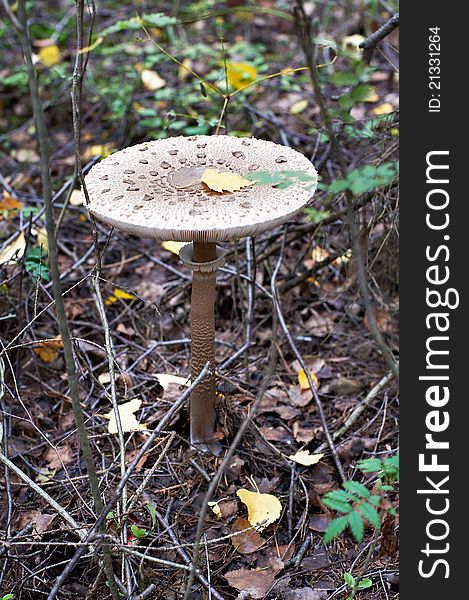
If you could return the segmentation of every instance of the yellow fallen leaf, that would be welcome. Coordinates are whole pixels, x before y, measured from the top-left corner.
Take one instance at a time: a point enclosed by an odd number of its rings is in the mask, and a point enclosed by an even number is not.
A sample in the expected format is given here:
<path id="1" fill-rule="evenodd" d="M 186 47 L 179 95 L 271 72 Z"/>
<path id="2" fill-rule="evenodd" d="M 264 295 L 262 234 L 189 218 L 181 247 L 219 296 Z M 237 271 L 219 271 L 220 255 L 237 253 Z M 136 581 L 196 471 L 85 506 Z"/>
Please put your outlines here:
<path id="1" fill-rule="evenodd" d="M 33 349 L 35 353 L 43 362 L 50 363 L 57 359 L 59 355 L 59 350 L 62 349 L 63 345 L 61 338 L 59 337 L 49 340 L 44 340 L 39 342 L 38 346 Z"/>
<path id="2" fill-rule="evenodd" d="M 138 431 L 142 431 L 147 429 L 147 425 L 138 422 L 134 414 L 139 410 L 142 403 L 142 400 L 135 398 L 127 402 L 118 406 L 119 414 L 123 431 L 125 432 Z M 116 417 L 113 409 L 104 415 L 105 419 L 109 419 L 108 430 L 109 433 L 114 434 L 118 432 L 117 428 Z"/>
<path id="3" fill-rule="evenodd" d="M 145 88 L 149 91 L 155 91 L 162 88 L 166 85 L 166 81 L 156 72 L 148 69 L 143 69 L 141 72 L 141 80 Z"/>
<path id="4" fill-rule="evenodd" d="M 182 377 L 170 374 L 155 374 L 161 386 L 165 390 L 167 390 L 170 384 L 183 385 L 187 387 L 189 386 L 189 379 Z"/>
<path id="5" fill-rule="evenodd" d="M 22 203 L 14 198 L 7 190 L 4 190 L 2 199 L 0 199 L 0 218 L 2 218 L 2 211 L 11 211 L 22 208 Z"/>
<path id="6" fill-rule="evenodd" d="M 298 451 L 293 455 L 289 456 L 289 459 L 294 461 L 305 466 L 310 466 L 316 464 L 323 458 L 324 454 L 311 454 L 305 450 L 303 451 Z"/>
<path id="7" fill-rule="evenodd" d="M 298 381 L 300 388 L 300 389 L 305 390 L 310 388 L 307 376 L 304 370 L 305 369 L 301 369 L 298 374 Z M 318 389 L 319 385 L 319 382 L 317 377 L 314 372 L 310 371 L 310 375 L 314 385 L 315 389 Z"/>
<path id="8" fill-rule="evenodd" d="M 323 261 L 329 257 L 329 252 L 324 248 L 318 245 L 316 245 L 313 249 L 311 254 L 312 260 L 316 263 L 322 262 Z"/>
<path id="9" fill-rule="evenodd" d="M 84 197 L 82 193 L 79 189 L 74 189 L 71 194 L 69 202 L 72 206 L 79 206 L 84 204 Z"/>
<path id="10" fill-rule="evenodd" d="M 186 243 L 188 242 L 165 241 L 162 243 L 162 247 L 166 250 L 178 256 L 179 256 L 179 252 L 182 247 L 188 244 Z"/>
<path id="11" fill-rule="evenodd" d="M 53 44 L 42 48 L 40 48 L 38 53 L 41 61 L 45 66 L 50 67 L 57 65 L 61 62 L 60 51 L 57 45 Z"/>
<path id="12" fill-rule="evenodd" d="M 239 489 L 236 494 L 247 507 L 248 511 L 248 520 L 252 526 L 259 526 L 263 529 L 268 525 L 278 520 L 281 514 L 282 507 L 280 501 L 276 496 L 269 494 L 264 494 L 243 489 Z"/>
<path id="13" fill-rule="evenodd" d="M 218 518 L 222 517 L 221 516 L 221 510 L 218 504 L 218 502 L 210 501 L 212 502 L 208 502 L 208 505 L 216 516 Z"/>
<path id="14" fill-rule="evenodd" d="M 377 106 L 370 111 L 373 115 L 379 116 L 389 114 L 393 112 L 394 108 L 392 104 L 390 103 L 384 103 L 378 106 Z"/>
<path id="15" fill-rule="evenodd" d="M 132 294 L 118 288 L 114 288 L 114 294 L 117 298 L 126 299 L 134 299 L 135 297 L 136 296 Z"/>
<path id="16" fill-rule="evenodd" d="M 289 112 L 293 115 L 294 115 L 298 114 L 302 112 L 306 109 L 308 105 L 308 102 L 305 98 L 304 100 L 300 100 L 294 103 L 290 108 Z"/>
<path id="17" fill-rule="evenodd" d="M 255 181 L 249 181 L 237 173 L 229 172 L 220 172 L 214 168 L 206 168 L 200 180 L 207 185 L 211 189 L 218 192 L 226 191 L 233 192 L 245 187 L 253 185 Z"/>
<path id="18" fill-rule="evenodd" d="M 370 90 L 368 95 L 364 100 L 364 102 L 370 103 L 374 103 L 378 101 L 379 99 L 379 97 L 374 87 L 370 87 Z"/>
<path id="19" fill-rule="evenodd" d="M 110 297 L 106 299 L 105 303 L 106 305 L 110 305 L 114 303 L 119 299 L 130 300 L 135 299 L 135 295 L 129 293 L 125 291 L 118 288 L 114 288 L 113 293 Z"/>
<path id="20" fill-rule="evenodd" d="M 112 146 L 108 144 L 97 144 L 89 147 L 84 151 L 83 155 L 83 159 L 88 160 L 96 156 L 101 155 L 102 159 L 108 156 L 114 152 L 114 150 Z"/>
<path id="21" fill-rule="evenodd" d="M 35 233 L 37 237 L 37 242 L 39 247 L 43 246 L 42 247 L 44 252 L 48 253 L 48 240 L 47 233 L 45 228 L 39 228 L 41 229 L 35 231 Z"/>
<path id="22" fill-rule="evenodd" d="M 98 381 L 103 385 L 109 384 L 111 381 L 111 376 L 109 372 L 103 372 L 105 373 L 101 373 L 98 377 Z"/>
<path id="23" fill-rule="evenodd" d="M 336 265 L 340 265 L 349 263 L 353 255 L 352 250 L 348 249 L 343 255 L 334 260 L 332 264 Z"/>
<path id="24" fill-rule="evenodd" d="M 187 57 L 183 59 L 182 63 L 178 68 L 178 77 L 179 81 L 183 82 L 186 81 L 191 74 L 189 70 L 190 69 L 192 69 L 192 62 L 190 58 Z"/>
<path id="25" fill-rule="evenodd" d="M 23 256 L 26 246 L 26 242 L 25 237 L 22 231 L 17 238 L 0 252 L 0 265 L 5 263 L 10 265 L 12 262 L 16 262 Z"/>
<path id="26" fill-rule="evenodd" d="M 233 62 L 227 64 L 227 75 L 228 81 L 233 88 L 239 89 L 255 81 L 256 79 L 257 71 L 255 67 L 245 62 Z"/>
<path id="27" fill-rule="evenodd" d="M 355 35 L 345 36 L 342 40 L 342 47 L 349 51 L 352 56 L 359 59 L 362 56 L 363 50 L 360 49 L 359 46 L 365 39 L 363 35 L 357 34 L 353 34 Z"/>

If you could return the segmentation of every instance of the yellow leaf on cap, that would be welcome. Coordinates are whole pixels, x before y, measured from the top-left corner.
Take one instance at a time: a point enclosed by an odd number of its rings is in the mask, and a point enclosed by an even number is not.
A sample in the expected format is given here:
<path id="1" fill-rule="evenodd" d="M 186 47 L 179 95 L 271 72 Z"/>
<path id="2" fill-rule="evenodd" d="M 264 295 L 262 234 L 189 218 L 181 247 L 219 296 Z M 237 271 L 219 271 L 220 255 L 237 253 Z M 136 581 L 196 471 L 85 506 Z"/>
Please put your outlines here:
<path id="1" fill-rule="evenodd" d="M 237 495 L 243 503 L 247 506 L 248 512 L 248 520 L 252 526 L 262 526 L 262 529 L 274 522 L 280 517 L 282 508 L 281 504 L 278 498 L 270 494 L 265 494 L 251 491 L 244 489 L 237 490 Z"/>
<path id="2" fill-rule="evenodd" d="M 310 388 L 307 376 L 304 370 L 302 368 L 298 374 L 298 382 L 300 386 L 300 389 L 305 390 Z M 313 382 L 315 388 L 318 389 L 319 385 L 319 382 L 317 377 L 315 373 L 311 371 L 310 370 L 310 375 Z"/>
<path id="3" fill-rule="evenodd" d="M 200 180 L 207 185 L 211 189 L 218 192 L 226 191 L 233 192 L 245 187 L 253 185 L 255 181 L 249 181 L 237 173 L 229 172 L 220 172 L 214 168 L 206 168 Z"/>
<path id="4" fill-rule="evenodd" d="M 138 422 L 134 414 L 139 410 L 142 403 L 142 400 L 135 398 L 125 403 L 118 406 L 119 415 L 123 431 L 125 432 L 138 431 L 142 431 L 147 429 L 146 425 Z M 104 415 L 105 419 L 109 419 L 108 430 L 109 433 L 114 434 L 118 432 L 115 413 L 113 409 Z"/>
<path id="5" fill-rule="evenodd" d="M 324 454 L 311 454 L 305 450 L 303 451 L 298 451 L 293 455 L 289 456 L 289 459 L 294 461 L 305 466 L 310 466 L 316 464 L 323 458 Z"/>
<path id="6" fill-rule="evenodd" d="M 179 256 L 180 249 L 184 246 L 187 245 L 187 242 L 165 241 L 163 242 L 162 243 L 162 247 L 166 250 L 178 256 Z"/>
<path id="7" fill-rule="evenodd" d="M 26 247 L 26 242 L 25 237 L 22 231 L 17 238 L 0 252 L 0 265 L 5 263 L 7 264 L 18 261 L 23 255 Z"/>
<path id="8" fill-rule="evenodd" d="M 145 88 L 149 91 L 155 91 L 162 88 L 166 85 L 166 81 L 156 72 L 148 69 L 144 69 L 141 73 L 141 80 Z"/>
<path id="9" fill-rule="evenodd" d="M 390 103 L 384 103 L 378 106 L 377 106 L 370 111 L 373 115 L 379 116 L 389 114 L 393 112 L 394 108 L 392 104 Z"/>
<path id="10" fill-rule="evenodd" d="M 53 44 L 39 49 L 39 57 L 41 61 L 45 66 L 49 67 L 54 66 L 60 63 L 61 59 L 60 55 L 60 51 L 57 45 Z"/>

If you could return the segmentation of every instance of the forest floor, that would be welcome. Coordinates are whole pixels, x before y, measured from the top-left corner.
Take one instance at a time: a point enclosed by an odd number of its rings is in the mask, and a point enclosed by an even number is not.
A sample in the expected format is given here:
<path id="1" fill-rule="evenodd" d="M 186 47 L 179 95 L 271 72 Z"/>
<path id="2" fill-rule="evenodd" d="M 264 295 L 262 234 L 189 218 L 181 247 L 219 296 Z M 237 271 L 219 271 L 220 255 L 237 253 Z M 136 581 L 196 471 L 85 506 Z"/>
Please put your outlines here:
<path id="1" fill-rule="evenodd" d="M 317 403 L 303 377 L 293 345 L 315 377 L 318 395 L 331 434 L 338 431 L 360 405 L 364 411 L 334 443 L 347 480 L 358 481 L 375 494 L 381 479 L 357 469 L 357 461 L 368 458 L 386 459 L 398 453 L 398 399 L 396 382 L 390 375 L 375 394 L 370 392 L 390 371 L 376 344 L 360 294 L 356 259 L 352 254 L 344 193 L 329 186 L 342 178 L 306 71 L 273 77 L 232 97 L 221 133 L 257 137 L 295 148 L 316 164 L 322 183 L 311 204 L 318 214 L 301 214 L 293 222 L 250 240 L 226 245 L 228 259 L 217 280 L 216 323 L 219 404 L 216 436 L 225 454 L 266 379 L 267 388 L 255 417 L 221 479 L 205 521 L 198 562 L 204 583 L 196 578 L 189 598 L 316 600 L 348 597 L 343 573 L 372 580 L 369 588 L 356 591 L 356 598 L 391 599 L 398 598 L 397 518 L 387 514 L 377 534 L 368 524 L 359 543 L 349 529 L 325 546 L 322 535 L 337 513 L 323 503 L 323 495 L 341 487 L 341 480 L 325 438 Z M 0 321 L 3 436 L 1 452 L 86 530 L 94 524 L 91 494 L 75 428 L 44 245 L 39 153 L 19 44 L 5 16 L 0 23 L 0 187 Z M 122 476 L 118 436 L 108 432 L 111 384 L 104 330 L 95 295 L 96 256 L 91 225 L 74 176 L 75 161 L 69 79 L 73 68 L 75 6 L 37 2 L 30 16 L 31 35 L 49 134 L 62 285 L 79 376 L 79 390 L 103 498 L 110 501 Z M 187 379 L 190 373 L 190 275 L 171 246 L 130 236 L 98 223 L 98 246 L 103 255 L 99 283 L 104 296 L 116 367 L 116 388 L 119 404 L 137 398 L 142 401 L 136 417 L 148 430 L 125 433 L 125 463 L 130 465 L 151 432 L 186 388 L 174 376 Z M 156 137 L 213 133 L 221 107 L 217 96 L 132 28 L 105 29 L 133 18 L 137 9 L 156 14 L 166 3 L 108 3 L 98 10 L 93 31 L 104 38 L 91 53 L 83 86 L 82 123 L 82 158 L 85 170 L 110 152 Z M 223 458 L 203 454 L 189 445 L 189 418 L 183 408 L 142 457 L 128 482 L 127 542 L 123 537 L 123 516 L 118 507 L 105 519 L 117 576 L 132 593 L 122 592 L 122 597 L 180 599 L 184 594 L 197 526 L 208 486 Z M 337 129 L 349 170 L 360 175 L 363 167 L 395 162 L 398 150 L 397 38 L 393 37 L 372 57 L 372 68 L 356 74 L 361 59 L 356 43 L 390 18 L 380 2 L 317 2 L 322 27 L 317 35 L 351 51 L 334 60 L 337 48 L 330 44 L 319 47 L 323 93 L 331 110 L 364 82 L 370 93 L 343 103 L 352 120 Z M 305 64 L 293 22 L 276 13 L 292 3 L 248 3 L 244 13 L 237 3 L 181 3 L 169 25 L 154 26 L 151 35 L 182 63 L 210 82 L 223 82 L 224 58 L 248 81 Z M 3 464 L 0 475 L 0 592 L 25 600 L 45 598 L 79 546 L 77 533 L 28 482 Z M 380 332 L 393 354 L 398 357 L 398 192 L 395 178 L 358 190 L 354 199 L 368 284 Z M 110 598 L 104 574 L 91 545 L 60 589 L 58 599 Z M 251 528 L 237 492 L 242 488 L 279 498 L 282 508 L 281 517 L 259 533 Z M 316 465 L 304 466 L 289 458 L 300 450 L 325 454 Z M 279 306 L 293 344 L 277 320 L 271 285 L 275 267 Z M 399 506 L 396 484 L 382 499 L 383 510 Z M 229 358 L 248 341 L 252 345 L 234 360 Z M 61 52 L 57 58 L 40 51 L 54 46 Z M 273 349 L 277 352 L 273 370 L 268 362 Z"/>

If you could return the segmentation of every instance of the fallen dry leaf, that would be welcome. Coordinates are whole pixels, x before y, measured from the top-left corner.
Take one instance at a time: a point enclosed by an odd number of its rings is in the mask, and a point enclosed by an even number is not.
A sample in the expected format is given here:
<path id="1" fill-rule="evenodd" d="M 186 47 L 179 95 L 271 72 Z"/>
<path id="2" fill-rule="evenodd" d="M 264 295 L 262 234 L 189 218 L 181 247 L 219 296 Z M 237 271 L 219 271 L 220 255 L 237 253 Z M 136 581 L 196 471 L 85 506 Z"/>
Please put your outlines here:
<path id="1" fill-rule="evenodd" d="M 227 500 L 225 501 L 219 501 L 218 505 L 221 513 L 221 518 L 226 518 L 231 516 L 237 513 L 238 509 L 238 502 L 235 500 Z"/>
<path id="2" fill-rule="evenodd" d="M 314 531 L 324 533 L 326 530 L 330 521 L 330 520 L 327 516 L 318 514 L 316 515 L 312 515 L 309 522 L 309 528 Z"/>
<path id="3" fill-rule="evenodd" d="M 302 465 L 307 466 L 311 466 L 317 463 L 323 458 L 324 454 L 311 454 L 306 450 L 296 452 L 294 455 L 289 456 L 289 459 Z"/>
<path id="4" fill-rule="evenodd" d="M 57 359 L 59 355 L 59 350 L 63 349 L 63 344 L 59 335 L 58 337 L 54 339 L 44 340 L 39 342 L 38 346 L 33 349 L 35 353 L 43 362 L 50 363 Z"/>
<path id="5" fill-rule="evenodd" d="M 282 507 L 280 501 L 276 496 L 269 494 L 264 494 L 243 489 L 239 489 L 236 494 L 240 499 L 248 508 L 248 520 L 251 525 L 256 526 L 260 529 L 263 529 L 280 518 Z"/>
<path id="6" fill-rule="evenodd" d="M 183 385 L 187 387 L 189 386 L 190 382 L 187 378 L 182 377 L 170 374 L 156 374 L 155 376 L 158 380 L 163 390 L 167 390 L 170 384 Z"/>
<path id="7" fill-rule="evenodd" d="M 55 469 L 61 469 L 65 465 L 72 463 L 75 459 L 74 453 L 71 447 L 67 444 L 63 444 L 56 447 L 57 448 L 48 447 L 43 456 L 46 463 L 47 468 L 52 470 Z"/>
<path id="8" fill-rule="evenodd" d="M 235 89 L 239 89 L 255 81 L 257 73 L 256 67 L 244 62 L 232 62 L 227 64 L 227 77 L 229 82 Z"/>
<path id="9" fill-rule="evenodd" d="M 301 390 L 306 390 L 310 389 L 310 387 L 306 373 L 302 368 L 298 374 L 298 382 Z M 319 387 L 319 383 L 318 379 L 316 375 L 313 371 L 309 371 L 314 387 L 317 390 Z"/>
<path id="10" fill-rule="evenodd" d="M 208 501 L 208 505 L 216 516 L 218 518 L 222 517 L 221 516 L 221 510 L 219 507 L 218 502 L 214 501 L 210 501 L 209 503 Z"/>
<path id="11" fill-rule="evenodd" d="M 282 597 L 285 600 L 324 600 L 327 596 L 321 592 L 309 587 L 300 588 L 289 590 L 285 590 Z"/>
<path id="12" fill-rule="evenodd" d="M 0 220 L 3 216 L 2 212 L 7 211 L 13 211 L 22 208 L 22 203 L 14 198 L 8 191 L 4 189 L 2 198 L 0 201 Z"/>
<path id="13" fill-rule="evenodd" d="M 125 432 L 138 431 L 142 431 L 147 429 L 146 425 L 138 422 L 134 414 L 139 410 L 142 403 L 142 400 L 135 398 L 125 403 L 118 406 L 119 414 L 123 431 Z M 109 419 L 108 430 L 109 434 L 114 434 L 118 432 L 114 409 L 104 415 L 105 419 Z"/>
<path id="14" fill-rule="evenodd" d="M 126 464 L 130 464 L 140 452 L 139 448 L 132 450 L 126 452 L 125 459 Z M 149 453 L 145 452 L 137 463 L 135 469 L 136 472 L 140 472 L 145 464 L 149 457 Z"/>
<path id="15" fill-rule="evenodd" d="M 112 295 L 106 299 L 105 303 L 106 305 L 110 305 L 114 303 L 119 299 L 127 300 L 131 300 L 135 299 L 135 295 L 127 292 L 118 288 L 114 288 L 113 293 L 113 295 Z"/>
<path id="16" fill-rule="evenodd" d="M 10 244 L 3 249 L 0 253 L 0 264 L 10 264 L 13 262 L 17 262 L 23 256 L 26 246 L 26 242 L 25 237 L 23 232 L 20 232 L 17 238 Z"/>
<path id="17" fill-rule="evenodd" d="M 296 102 L 291 106 L 289 112 L 293 115 L 299 114 L 304 111 L 307 107 L 309 102 L 305 99 Z"/>
<path id="18" fill-rule="evenodd" d="M 253 599 L 261 599 L 265 597 L 275 578 L 275 573 L 262 570 L 244 569 L 239 569 L 230 572 L 223 576 L 228 581 L 229 585 L 240 591 L 248 592 Z"/>
<path id="19" fill-rule="evenodd" d="M 252 527 L 248 520 L 240 517 L 234 523 L 232 527 L 232 532 L 241 532 L 231 538 L 231 541 L 235 549 L 242 554 L 250 554 L 257 551 L 265 545 L 266 541 L 256 530 L 251 528 Z"/>
<path id="20" fill-rule="evenodd" d="M 303 426 L 301 421 L 295 421 L 292 426 L 292 432 L 294 437 L 297 442 L 302 443 L 308 443 L 315 439 L 322 430 L 322 428 L 318 427 L 308 427 Z"/>
<path id="21" fill-rule="evenodd" d="M 44 47 L 39 49 L 38 54 L 41 61 L 45 66 L 50 67 L 60 64 L 61 60 L 60 51 L 57 45 L 53 44 Z"/>
<path id="22" fill-rule="evenodd" d="M 187 245 L 187 242 L 165 241 L 162 243 L 162 247 L 166 250 L 178 256 L 179 256 L 180 249 L 186 245 Z"/>
<path id="23" fill-rule="evenodd" d="M 391 113 L 395 110 L 394 109 L 393 105 L 390 103 L 384 103 L 375 107 L 370 111 L 372 115 L 379 116 L 386 115 Z"/>
<path id="24" fill-rule="evenodd" d="M 48 239 L 47 232 L 45 228 L 42 228 L 38 229 L 32 228 L 31 232 L 35 235 L 36 235 L 38 247 L 42 247 L 43 252 L 48 253 L 49 248 L 48 243 Z"/>
<path id="25" fill-rule="evenodd" d="M 78 189 L 74 189 L 71 194 L 70 196 L 69 203 L 73 206 L 79 206 L 84 204 L 85 200 L 84 196 L 80 190 Z"/>
<path id="26" fill-rule="evenodd" d="M 143 69 L 141 72 L 141 80 L 146 90 L 151 91 L 155 91 L 162 88 L 166 86 L 166 82 L 157 72 L 147 69 Z"/>
<path id="27" fill-rule="evenodd" d="M 200 183 L 202 177 L 205 171 L 206 167 L 202 166 L 193 166 L 179 169 L 171 175 L 171 183 L 175 188 L 179 189 L 183 189 L 191 186 L 197 183 Z"/>
<path id="28" fill-rule="evenodd" d="M 255 181 L 249 181 L 237 173 L 229 172 L 221 172 L 214 168 L 206 168 L 200 180 L 207 185 L 211 189 L 218 192 L 228 191 L 233 192 L 245 187 L 253 185 Z"/>

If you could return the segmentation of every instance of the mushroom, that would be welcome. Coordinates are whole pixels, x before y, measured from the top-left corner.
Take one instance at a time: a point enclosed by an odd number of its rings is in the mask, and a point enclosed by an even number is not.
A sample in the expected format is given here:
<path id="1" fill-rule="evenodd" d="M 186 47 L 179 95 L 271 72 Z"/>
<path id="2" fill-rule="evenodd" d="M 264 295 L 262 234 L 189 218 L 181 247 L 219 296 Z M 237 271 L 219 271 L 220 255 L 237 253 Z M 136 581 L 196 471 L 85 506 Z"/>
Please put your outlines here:
<path id="1" fill-rule="evenodd" d="M 191 377 L 193 381 L 206 363 L 210 363 L 211 375 L 201 382 L 190 397 L 191 443 L 205 450 L 212 446 L 215 420 L 216 387 L 215 370 L 215 333 L 214 312 L 216 272 L 224 263 L 225 251 L 216 244 L 256 235 L 288 221 L 304 207 L 312 196 L 317 182 L 316 169 L 306 157 L 292 149 L 264 140 L 217 135 L 211 136 L 175 137 L 138 144 L 115 153 L 94 166 L 85 178 L 90 201 L 88 209 L 98 219 L 124 232 L 144 238 L 189 242 L 180 250 L 180 258 L 193 273 L 191 305 Z M 206 168 L 248 176 L 252 181 L 259 172 L 259 181 L 233 192 L 215 192 L 200 181 Z"/>

